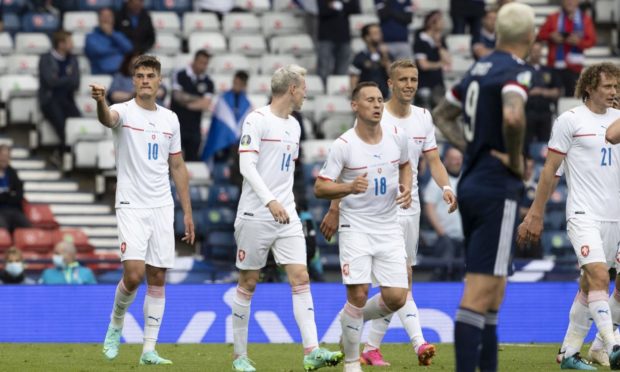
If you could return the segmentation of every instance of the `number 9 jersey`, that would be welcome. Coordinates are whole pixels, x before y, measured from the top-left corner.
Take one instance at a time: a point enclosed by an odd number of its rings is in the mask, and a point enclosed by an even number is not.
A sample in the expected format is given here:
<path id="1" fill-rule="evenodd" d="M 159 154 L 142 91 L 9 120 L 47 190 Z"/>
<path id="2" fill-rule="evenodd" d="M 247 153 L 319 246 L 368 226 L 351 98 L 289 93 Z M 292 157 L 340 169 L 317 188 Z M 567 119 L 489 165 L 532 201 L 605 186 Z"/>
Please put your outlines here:
<path id="1" fill-rule="evenodd" d="M 526 101 L 533 74 L 531 67 L 518 57 L 502 51 L 495 51 L 474 64 L 459 83 L 446 93 L 446 99 L 453 104 L 462 108 L 464 119 L 464 134 L 468 143 L 464 159 L 463 170 L 458 192 L 459 197 L 482 195 L 493 198 L 518 200 L 520 197 L 524 183 L 506 168 L 501 162 L 490 154 L 491 150 L 506 152 L 503 136 L 503 93 L 514 92 L 520 94 Z"/>

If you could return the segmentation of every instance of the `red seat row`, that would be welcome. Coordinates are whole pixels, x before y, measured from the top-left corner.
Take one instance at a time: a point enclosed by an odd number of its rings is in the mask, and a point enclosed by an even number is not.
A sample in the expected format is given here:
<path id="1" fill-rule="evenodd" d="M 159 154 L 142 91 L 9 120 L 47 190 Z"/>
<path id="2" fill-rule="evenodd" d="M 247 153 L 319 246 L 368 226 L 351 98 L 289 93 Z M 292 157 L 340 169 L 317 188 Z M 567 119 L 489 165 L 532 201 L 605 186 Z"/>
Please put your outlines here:
<path id="1" fill-rule="evenodd" d="M 61 241 L 67 239 L 71 239 L 75 245 L 78 253 L 89 253 L 94 251 L 94 247 L 89 243 L 87 235 L 82 231 L 78 229 L 59 229 L 49 230 L 38 228 L 19 228 L 14 231 L 13 240 L 8 231 L 4 229 L 0 229 L 0 252 L 3 252 L 13 245 L 25 252 L 32 252 L 45 254 L 51 252 L 56 244 Z"/>

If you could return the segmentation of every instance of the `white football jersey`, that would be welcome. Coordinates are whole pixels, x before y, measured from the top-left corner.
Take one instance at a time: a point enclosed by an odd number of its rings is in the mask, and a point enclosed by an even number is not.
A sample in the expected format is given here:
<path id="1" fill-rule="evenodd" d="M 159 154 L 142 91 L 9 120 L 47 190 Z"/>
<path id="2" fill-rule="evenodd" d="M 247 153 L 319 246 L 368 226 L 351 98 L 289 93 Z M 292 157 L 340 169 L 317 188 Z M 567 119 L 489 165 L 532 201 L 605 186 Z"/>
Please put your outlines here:
<path id="1" fill-rule="evenodd" d="M 357 176 L 367 173 L 367 178 L 369 185 L 365 193 L 347 195 L 340 202 L 340 222 L 339 231 L 351 231 L 378 234 L 387 234 L 400 233 L 401 229 L 397 217 L 397 206 L 396 201 L 399 184 L 399 166 L 409 161 L 406 135 L 395 126 L 391 125 L 381 125 L 383 136 L 380 143 L 374 145 L 363 142 L 352 128 L 335 140 L 331 147 L 326 161 L 319 174 L 319 178 L 335 181 L 339 179 L 344 183 L 352 182 Z"/>
<path id="2" fill-rule="evenodd" d="M 618 195 L 620 188 L 620 148 L 605 141 L 605 134 L 607 127 L 620 117 L 620 110 L 608 109 L 605 114 L 596 114 L 589 110 L 584 104 L 562 114 L 556 121 L 553 128 L 548 146 L 549 151 L 557 152 L 566 156 L 563 163 L 563 168 L 568 187 L 568 196 L 566 210 L 567 219 L 579 217 L 583 217 L 603 221 L 620 221 L 620 199 Z"/>
<path id="3" fill-rule="evenodd" d="M 411 191 L 412 199 L 412 204 L 410 208 L 406 209 L 398 208 L 398 215 L 410 215 L 417 214 L 421 212 L 417 177 L 420 157 L 423 153 L 437 149 L 434 126 L 430 112 L 423 108 L 411 105 L 411 111 L 409 116 L 405 118 L 398 118 L 392 115 L 387 109 L 387 105 L 383 109 L 382 124 L 396 126 L 403 131 L 407 138 L 408 144 L 409 160 L 412 171 L 413 179 Z"/>
<path id="4" fill-rule="evenodd" d="M 143 109 L 133 100 L 113 105 L 109 108 L 119 114 L 119 121 L 113 129 L 117 173 L 116 208 L 156 208 L 173 204 L 170 187 L 168 159 L 170 155 L 180 154 L 181 150 L 180 127 L 177 115 L 173 112 L 159 105 L 155 111 Z"/>
<path id="5" fill-rule="evenodd" d="M 298 220 L 293 193 L 293 187 L 295 164 L 299 151 L 301 129 L 299 123 L 294 117 L 290 116 L 286 119 L 278 117 L 271 112 L 270 106 L 266 106 L 249 113 L 245 120 L 242 129 L 239 152 L 257 152 L 259 160 L 256 165 L 257 171 L 269 190 L 288 213 L 290 220 Z M 244 178 L 237 214 L 237 218 L 249 218 L 273 221 L 273 217 L 267 207 L 262 202 L 248 182 Z"/>

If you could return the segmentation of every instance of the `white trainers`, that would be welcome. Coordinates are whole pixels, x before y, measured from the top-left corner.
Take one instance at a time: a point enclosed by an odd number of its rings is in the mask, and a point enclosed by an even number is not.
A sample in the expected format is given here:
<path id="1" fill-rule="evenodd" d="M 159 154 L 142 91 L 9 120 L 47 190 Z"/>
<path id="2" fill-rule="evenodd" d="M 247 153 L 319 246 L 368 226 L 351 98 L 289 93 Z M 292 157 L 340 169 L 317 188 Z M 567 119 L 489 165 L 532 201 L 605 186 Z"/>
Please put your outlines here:
<path id="1" fill-rule="evenodd" d="M 597 350 L 593 350 L 591 347 L 588 353 L 588 359 L 593 363 L 600 364 L 598 365 L 605 366 L 610 366 L 609 359 L 607 352 L 603 349 Z"/>
<path id="2" fill-rule="evenodd" d="M 343 371 L 346 372 L 363 372 L 359 361 L 355 361 L 357 362 L 345 362 Z"/>

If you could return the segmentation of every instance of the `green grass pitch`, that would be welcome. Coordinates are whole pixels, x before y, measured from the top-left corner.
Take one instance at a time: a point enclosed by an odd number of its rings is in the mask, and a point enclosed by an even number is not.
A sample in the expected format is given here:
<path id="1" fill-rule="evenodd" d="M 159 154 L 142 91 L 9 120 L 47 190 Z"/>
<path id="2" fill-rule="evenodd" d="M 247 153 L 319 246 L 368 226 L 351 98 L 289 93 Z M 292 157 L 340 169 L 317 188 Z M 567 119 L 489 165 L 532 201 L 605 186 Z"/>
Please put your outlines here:
<path id="1" fill-rule="evenodd" d="M 177 371 L 197 371 L 218 372 L 231 370 L 232 344 L 160 344 L 157 348 L 161 356 L 173 360 L 174 366 L 137 366 L 142 345 L 122 345 L 119 357 L 113 362 L 104 361 L 100 344 L 8 344 L 0 344 L 0 371 L 142 371 L 150 369 Z M 499 353 L 500 363 L 499 370 L 503 372 L 520 371 L 542 371 L 559 370 L 559 366 L 554 362 L 559 344 L 501 344 Z M 403 344 L 384 344 L 382 349 L 385 359 L 391 362 L 391 368 L 365 367 L 364 371 L 453 371 L 454 356 L 452 344 L 440 344 L 433 365 L 429 367 L 418 367 L 417 359 L 411 347 Z M 272 371 L 277 372 L 302 371 L 302 354 L 301 346 L 296 344 L 250 344 L 249 349 L 250 358 L 254 360 L 258 371 Z M 321 369 L 321 371 L 342 371 L 342 366 Z M 338 345 L 326 345 L 334 351 Z M 588 354 L 585 346 L 581 354 Z M 608 368 L 599 367 L 599 370 Z"/>

